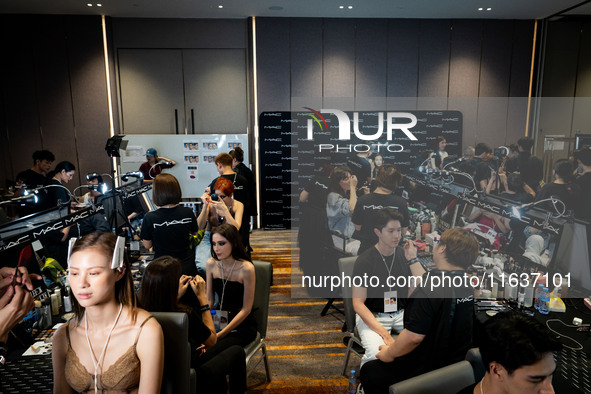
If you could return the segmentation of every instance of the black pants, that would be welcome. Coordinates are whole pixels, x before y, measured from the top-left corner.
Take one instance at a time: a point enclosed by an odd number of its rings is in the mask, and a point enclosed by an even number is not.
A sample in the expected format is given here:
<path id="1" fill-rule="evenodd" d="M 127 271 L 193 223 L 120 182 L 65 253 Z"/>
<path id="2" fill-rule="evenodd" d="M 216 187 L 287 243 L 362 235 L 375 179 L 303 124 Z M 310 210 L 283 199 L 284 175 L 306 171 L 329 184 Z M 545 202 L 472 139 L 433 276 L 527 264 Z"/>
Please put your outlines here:
<path id="1" fill-rule="evenodd" d="M 364 364 L 360 372 L 360 381 L 366 394 L 388 394 L 390 385 L 418 375 L 424 372 L 418 369 L 415 364 L 406 362 L 400 359 L 395 359 L 394 362 L 386 363 L 379 360 L 373 360 Z"/>
<path id="2" fill-rule="evenodd" d="M 224 346 L 227 344 L 221 343 L 222 346 L 216 348 L 217 344 L 206 351 L 202 356 L 197 358 L 193 363 L 197 373 L 197 393 L 227 393 L 228 389 L 231 394 L 242 394 L 246 392 L 246 375 L 245 352 L 241 346 L 236 345 Z M 229 378 L 229 388 L 226 379 L 227 375 Z"/>

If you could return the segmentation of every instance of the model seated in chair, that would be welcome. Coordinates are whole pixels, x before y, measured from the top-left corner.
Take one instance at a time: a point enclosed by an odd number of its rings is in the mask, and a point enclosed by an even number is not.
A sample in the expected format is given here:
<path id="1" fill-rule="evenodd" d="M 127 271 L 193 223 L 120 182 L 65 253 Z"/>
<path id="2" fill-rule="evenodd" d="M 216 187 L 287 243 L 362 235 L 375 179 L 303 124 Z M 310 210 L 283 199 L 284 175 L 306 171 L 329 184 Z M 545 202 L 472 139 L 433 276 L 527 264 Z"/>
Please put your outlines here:
<path id="1" fill-rule="evenodd" d="M 420 279 L 425 271 L 417 259 L 417 250 L 411 241 L 402 247 L 402 227 L 403 217 L 401 213 L 391 208 L 384 208 L 374 213 L 375 222 L 373 231 L 377 237 L 378 241 L 375 245 L 362 253 L 356 260 L 353 273 L 355 277 L 379 277 L 381 286 L 353 287 L 352 292 L 353 304 L 356 314 L 356 324 L 365 352 L 361 362 L 362 367 L 367 361 L 373 360 L 381 345 L 393 343 L 391 331 L 400 332 L 403 328 L 403 310 L 406 298 L 412 293 L 414 287 L 386 286 L 388 277 L 400 277 L 407 278 L 414 276 Z"/>
<path id="2" fill-rule="evenodd" d="M 417 287 L 408 301 L 404 313 L 404 329 L 394 342 L 380 346 L 380 352 L 375 356 L 379 359 L 365 363 L 361 369 L 360 379 L 366 394 L 387 393 L 390 385 L 438 368 L 463 360 L 472 343 L 472 330 L 474 314 L 474 295 L 473 288 L 464 277 L 465 271 L 476 259 L 479 253 L 479 245 L 475 236 L 468 231 L 460 228 L 452 228 L 443 233 L 440 241 L 433 250 L 433 260 L 437 268 L 423 275 L 421 286 Z M 453 280 L 458 275 L 460 280 Z M 448 277 L 445 283 L 443 277 Z"/>
<path id="3" fill-rule="evenodd" d="M 218 305 L 215 305 L 217 324 L 217 342 L 224 342 L 227 347 L 232 344 L 246 346 L 256 338 L 257 332 L 256 322 L 252 313 L 252 308 L 254 300 L 255 284 L 255 274 L 254 265 L 249 261 L 241 241 L 237 228 L 230 224 L 224 223 L 212 230 L 211 241 L 211 257 L 207 262 L 206 268 L 207 274 L 207 298 L 210 305 L 214 305 L 217 294 Z"/>
<path id="4" fill-rule="evenodd" d="M 532 317 L 513 312 L 498 313 L 485 323 L 480 342 L 480 352 L 486 371 L 483 379 L 459 392 L 458 394 L 498 393 L 507 394 L 531 394 L 554 393 L 552 385 L 552 376 L 556 368 L 553 352 L 561 350 L 562 345 L 548 329 Z"/>
<path id="5" fill-rule="evenodd" d="M 189 340 L 191 347 L 191 364 L 197 373 L 197 393 L 215 393 L 227 391 L 226 375 L 229 375 L 229 385 L 230 393 L 244 393 L 246 389 L 246 373 L 245 354 L 243 348 L 236 345 L 228 347 L 216 345 L 217 338 L 207 299 L 205 281 L 198 275 L 192 277 L 181 274 L 181 266 L 178 260 L 169 256 L 164 256 L 154 260 L 146 267 L 140 291 L 140 303 L 150 312 L 183 312 L 189 315 Z M 200 304 L 200 309 L 191 308 L 178 302 L 186 291 L 193 291 Z"/>
<path id="6" fill-rule="evenodd" d="M 159 323 L 146 311 L 137 307 L 136 296 L 129 267 L 121 249 L 115 250 L 120 241 L 111 233 L 91 233 L 76 241 L 71 252 L 69 280 L 73 296 L 72 301 L 75 317 L 58 329 L 54 335 L 52 357 L 54 381 L 54 393 L 82 392 L 137 393 L 160 393 L 164 359 L 163 333 Z"/>
<path id="7" fill-rule="evenodd" d="M 360 244 L 360 241 L 352 238 L 355 228 L 351 218 L 357 202 L 357 185 L 358 181 L 355 175 L 352 175 L 349 167 L 343 166 L 335 168 L 331 174 L 329 180 L 329 193 L 327 199 L 327 214 L 329 230 L 340 235 L 333 235 L 333 240 L 335 247 L 342 249 L 344 244 L 344 252 L 354 255 L 357 255 Z"/>

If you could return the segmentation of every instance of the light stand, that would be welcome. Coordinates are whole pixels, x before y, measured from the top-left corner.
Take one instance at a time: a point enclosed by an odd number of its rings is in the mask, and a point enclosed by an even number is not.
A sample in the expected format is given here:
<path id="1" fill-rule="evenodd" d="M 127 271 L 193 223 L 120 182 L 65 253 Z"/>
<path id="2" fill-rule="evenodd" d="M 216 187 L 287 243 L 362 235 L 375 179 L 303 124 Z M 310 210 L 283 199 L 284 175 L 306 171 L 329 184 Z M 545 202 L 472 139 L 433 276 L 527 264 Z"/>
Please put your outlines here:
<path id="1" fill-rule="evenodd" d="M 109 196 L 105 196 L 104 202 L 110 201 L 112 204 L 112 208 L 108 218 L 109 225 L 117 233 L 122 226 L 126 225 L 131 229 L 132 227 L 124 211 L 123 199 L 120 192 L 115 188 L 115 170 L 113 160 L 111 160 L 111 179 L 112 187 L 110 192 L 113 193 Z M 117 135 L 108 139 L 105 148 L 108 156 L 112 159 L 120 156 L 119 150 L 127 147 L 128 140 L 123 140 L 124 135 Z M 119 221 L 118 216 L 123 217 L 123 224 L 119 227 Z M 122 209 L 117 209 L 119 205 Z M 105 214 L 107 209 L 105 206 Z"/>

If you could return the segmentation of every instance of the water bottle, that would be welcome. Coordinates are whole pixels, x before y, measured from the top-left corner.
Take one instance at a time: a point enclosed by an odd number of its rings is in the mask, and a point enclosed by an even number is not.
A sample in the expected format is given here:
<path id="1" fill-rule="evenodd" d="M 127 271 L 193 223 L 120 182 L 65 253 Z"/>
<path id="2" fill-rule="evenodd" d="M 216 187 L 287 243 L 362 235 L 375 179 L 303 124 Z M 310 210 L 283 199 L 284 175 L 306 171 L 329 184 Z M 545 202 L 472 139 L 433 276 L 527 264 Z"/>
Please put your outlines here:
<path id="1" fill-rule="evenodd" d="M 535 302 L 534 306 L 536 310 L 539 310 L 540 308 L 540 300 L 542 296 L 543 292 L 543 284 L 538 284 L 538 286 L 535 292 Z"/>
<path id="2" fill-rule="evenodd" d="M 549 303 L 550 301 L 548 288 L 544 286 L 543 291 L 542 298 L 540 298 L 540 305 L 539 312 L 544 315 L 547 315 L 549 312 Z"/>
<path id="3" fill-rule="evenodd" d="M 357 380 L 356 371 L 353 369 L 350 374 L 349 377 L 349 383 L 347 391 L 347 393 L 352 394 L 356 394 L 357 390 Z"/>

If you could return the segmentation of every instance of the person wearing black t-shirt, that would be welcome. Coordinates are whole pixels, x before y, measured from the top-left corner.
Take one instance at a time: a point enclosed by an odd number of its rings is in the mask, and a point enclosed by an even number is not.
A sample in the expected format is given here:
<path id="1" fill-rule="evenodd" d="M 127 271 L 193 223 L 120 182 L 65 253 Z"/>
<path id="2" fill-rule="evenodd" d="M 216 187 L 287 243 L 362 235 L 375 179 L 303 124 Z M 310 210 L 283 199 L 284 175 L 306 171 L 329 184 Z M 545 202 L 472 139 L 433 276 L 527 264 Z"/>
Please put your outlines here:
<path id="1" fill-rule="evenodd" d="M 16 177 L 16 185 L 20 188 L 25 187 L 29 190 L 44 186 L 46 181 L 46 177 L 50 170 L 52 164 L 56 157 L 49 151 L 43 150 L 33 152 L 33 166 L 29 169 L 20 172 Z"/>
<path id="2" fill-rule="evenodd" d="M 193 277 L 181 274 L 181 266 L 177 259 L 167 256 L 163 256 L 152 261 L 146 268 L 142 280 L 139 299 L 143 307 L 150 312 L 176 312 L 187 313 L 189 320 L 189 342 L 191 346 L 191 365 L 197 372 L 198 393 L 226 393 L 228 388 L 225 376 L 229 375 L 229 393 L 244 393 L 246 389 L 246 372 L 245 353 L 242 347 L 237 345 L 226 346 L 222 343 L 217 344 L 217 337 L 207 298 L 205 281 L 199 276 Z M 198 299 L 198 305 L 192 308 L 178 301 L 179 297 L 183 297 L 186 293 L 191 293 Z"/>
<path id="3" fill-rule="evenodd" d="M 518 140 L 518 149 L 519 153 L 517 157 L 514 157 L 507 160 L 505 166 L 506 173 L 511 173 L 516 172 L 520 174 L 527 185 L 529 185 L 536 192 L 539 188 L 539 184 L 543 177 L 543 162 L 538 158 L 531 155 L 531 150 L 533 146 L 534 142 L 531 138 L 523 137 Z"/>
<path id="4" fill-rule="evenodd" d="M 570 210 L 576 212 L 580 210 L 579 206 L 581 202 L 581 190 L 579 185 L 573 182 L 573 177 L 570 164 L 566 159 L 560 159 L 555 164 L 553 170 L 553 182 L 545 185 L 536 196 L 536 201 L 542 201 L 553 197 L 559 199 L 564 203 L 566 212 Z M 556 209 L 561 212 L 562 208 L 560 204 L 556 205 L 551 201 L 547 201 L 539 205 L 549 211 L 556 213 Z"/>
<path id="5" fill-rule="evenodd" d="M 231 155 L 227 153 L 220 153 L 215 159 L 217 170 L 220 176 L 231 181 L 234 186 L 233 196 L 234 200 L 240 201 L 244 206 L 244 218 L 243 223 L 248 223 L 247 221 L 251 215 L 251 204 L 252 204 L 249 184 L 247 179 L 233 170 L 232 165 L 233 159 Z M 250 230 L 249 225 L 242 225 L 239 230 L 242 241 L 249 254 L 252 250 L 249 242 Z M 219 177 L 217 177 L 210 183 L 208 193 L 214 193 L 214 187 Z"/>
<path id="6" fill-rule="evenodd" d="M 366 152 L 360 152 L 355 155 L 351 156 L 347 159 L 346 165 L 350 168 L 352 174 L 356 176 L 358 180 L 360 188 L 367 187 L 371 184 L 371 173 L 372 169 L 370 161 L 368 159 L 371 154 L 371 150 Z"/>
<path id="7" fill-rule="evenodd" d="M 241 147 L 237 147 L 230 151 L 230 156 L 231 155 L 233 159 L 232 163 L 232 167 L 234 171 L 245 178 L 248 184 L 248 191 L 249 193 L 248 198 L 249 206 L 247 211 L 249 216 L 253 217 L 258 215 L 256 201 L 256 183 L 255 176 L 251 170 L 243 163 L 244 159 L 244 152 Z M 245 223 L 250 223 L 250 217 L 245 217 L 246 220 Z"/>
<path id="8" fill-rule="evenodd" d="M 352 216 L 352 220 L 355 225 L 355 232 L 353 237 L 361 241 L 358 254 L 372 247 L 378 240 L 376 235 L 373 230 L 375 222 L 374 213 L 384 208 L 391 208 L 400 212 L 403 218 L 401 222 L 403 229 L 403 234 L 406 234 L 406 229 L 409 225 L 409 214 L 406 200 L 401 197 L 394 194 L 398 186 L 402 180 L 402 176 L 393 164 L 384 164 L 378 172 L 375 182 L 377 186 L 373 192 L 359 197 Z"/>
<path id="9" fill-rule="evenodd" d="M 365 352 L 360 365 L 374 359 L 381 345 L 393 343 L 391 331 L 402 331 L 403 311 L 405 300 L 414 290 L 414 284 L 395 286 L 397 283 L 392 284 L 388 281 L 397 278 L 407 279 L 413 276 L 419 278 L 425 271 L 417 259 L 417 251 L 411 241 L 403 246 L 399 243 L 402 239 L 402 215 L 394 209 L 385 208 L 376 212 L 373 228 L 378 240 L 376 244 L 361 254 L 356 260 L 353 272 L 354 278 L 379 278 L 379 284 L 370 285 L 364 282 L 362 287 L 354 286 L 352 290 L 353 304 L 356 314 L 356 327 L 359 333 Z"/>
<path id="10" fill-rule="evenodd" d="M 299 196 L 300 208 L 300 221 L 298 235 L 298 240 L 300 256 L 299 263 L 300 267 L 306 275 L 313 274 L 320 274 L 321 270 L 326 268 L 326 265 L 321 265 L 317 264 L 318 259 L 322 254 L 326 245 L 332 244 L 332 238 L 328 226 L 327 212 L 326 208 L 329 189 L 329 175 L 333 168 L 331 165 L 324 165 L 319 174 L 308 180 Z"/>
<path id="11" fill-rule="evenodd" d="M 480 190 L 484 190 L 491 176 L 491 169 L 489 161 L 491 156 L 492 150 L 486 143 L 478 143 L 475 148 L 475 156 L 466 166 L 470 171 L 477 189 Z"/>
<path id="12" fill-rule="evenodd" d="M 499 196 L 510 200 L 520 204 L 530 203 L 530 202 L 534 201 L 534 196 L 526 191 L 525 187 L 526 185 L 522 178 L 520 174 L 516 173 L 512 173 L 507 176 L 506 174 L 501 174 L 501 179 L 505 189 Z M 531 191 L 531 187 L 527 189 Z"/>
<path id="13" fill-rule="evenodd" d="M 155 258 L 167 255 L 177 258 L 181 263 L 183 274 L 193 276 L 197 274 L 194 258 L 194 252 L 190 247 L 190 235 L 198 232 L 197 221 L 192 210 L 179 204 L 182 195 L 180 186 L 177 179 L 172 174 L 160 174 L 153 180 L 153 201 L 159 208 L 146 214 L 142 226 L 140 236 L 145 248 L 150 249 L 153 245 Z"/>
<path id="14" fill-rule="evenodd" d="M 454 228 L 443 232 L 440 242 L 433 249 L 433 258 L 437 269 L 423 275 L 422 286 L 416 288 L 407 303 L 404 315 L 404 329 L 393 343 L 381 346 L 376 360 L 366 363 L 361 369 L 360 379 L 366 394 L 388 393 L 388 388 L 392 384 L 453 363 L 463 360 L 467 351 L 472 345 L 472 329 L 474 314 L 474 292 L 464 272 L 475 261 L 479 253 L 479 245 L 475 236 L 465 229 Z M 444 284 L 444 277 L 457 278 Z"/>
<path id="15" fill-rule="evenodd" d="M 582 172 L 575 182 L 581 189 L 581 195 L 584 201 L 591 201 L 591 148 L 584 148 L 579 151 L 575 152 L 574 157 L 578 165 L 578 167 Z M 577 217 L 584 220 L 591 220 L 591 204 L 581 204 L 577 213 Z"/>
<path id="16" fill-rule="evenodd" d="M 562 345 L 553 333 L 534 318 L 517 312 L 503 312 L 496 315 L 485 322 L 480 333 L 479 348 L 485 370 L 485 374 L 483 379 L 461 390 L 457 394 L 503 393 L 508 394 L 528 394 L 555 393 L 552 384 L 552 376 L 556 369 L 556 363 L 554 359 L 554 352 L 560 352 Z"/>

